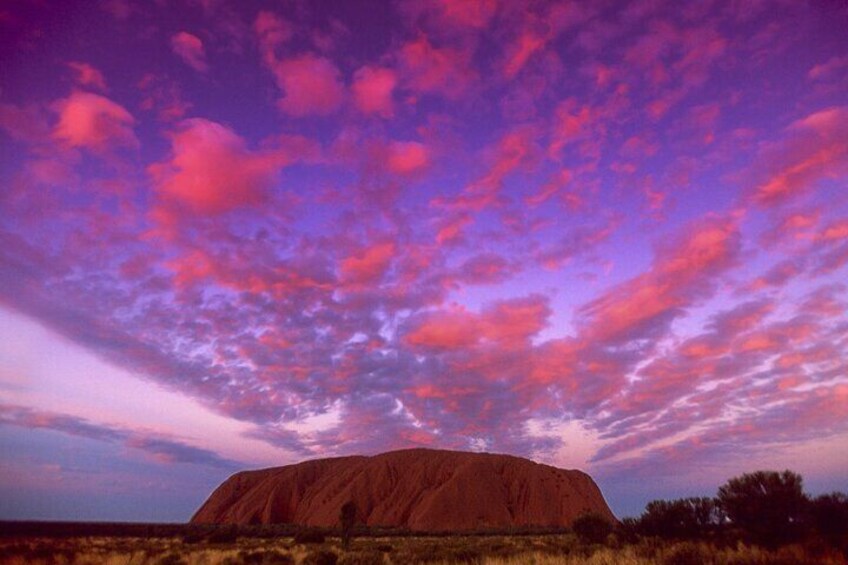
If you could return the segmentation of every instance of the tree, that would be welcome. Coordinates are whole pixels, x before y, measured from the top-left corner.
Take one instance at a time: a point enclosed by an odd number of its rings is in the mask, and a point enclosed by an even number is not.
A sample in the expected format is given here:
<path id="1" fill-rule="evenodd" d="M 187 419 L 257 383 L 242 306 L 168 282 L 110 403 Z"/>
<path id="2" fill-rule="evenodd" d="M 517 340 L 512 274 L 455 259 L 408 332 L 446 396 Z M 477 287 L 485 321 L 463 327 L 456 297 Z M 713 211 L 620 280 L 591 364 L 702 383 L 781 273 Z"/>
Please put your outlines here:
<path id="1" fill-rule="evenodd" d="M 803 492 L 803 481 L 800 475 L 787 470 L 781 473 L 770 471 L 759 471 L 730 479 L 727 483 L 719 488 L 717 501 L 733 526 L 737 527 L 754 541 L 769 546 L 774 546 L 784 542 L 792 541 L 799 534 L 806 505 L 808 501 Z"/>
<path id="2" fill-rule="evenodd" d="M 704 537 L 722 522 L 722 516 L 714 499 L 706 497 L 692 497 L 670 501 L 658 500 L 649 502 L 638 523 L 638 530 L 644 535 L 678 539 L 688 539 Z"/>
<path id="3" fill-rule="evenodd" d="M 595 544 L 605 542 L 610 533 L 613 531 L 613 525 L 605 518 L 599 515 L 591 513 L 584 513 L 577 517 L 572 523 L 571 528 L 580 540 L 585 543 Z"/>
<path id="4" fill-rule="evenodd" d="M 342 533 L 342 541 L 345 549 L 349 548 L 353 527 L 356 521 L 357 511 L 356 504 L 352 501 L 348 501 L 340 508 L 340 522 Z"/>
<path id="5" fill-rule="evenodd" d="M 812 525 L 819 534 L 832 545 L 837 546 L 841 543 L 848 543 L 848 495 L 841 492 L 835 492 L 828 494 L 820 495 L 811 501 L 809 506 Z"/>

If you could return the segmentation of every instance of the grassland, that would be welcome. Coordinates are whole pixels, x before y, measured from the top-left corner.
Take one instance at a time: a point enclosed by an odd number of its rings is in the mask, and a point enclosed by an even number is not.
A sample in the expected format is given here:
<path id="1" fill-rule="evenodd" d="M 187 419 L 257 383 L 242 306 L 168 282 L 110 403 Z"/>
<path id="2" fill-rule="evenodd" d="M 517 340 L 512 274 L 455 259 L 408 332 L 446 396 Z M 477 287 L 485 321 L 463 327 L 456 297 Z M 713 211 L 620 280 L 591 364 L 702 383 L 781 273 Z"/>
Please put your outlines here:
<path id="1" fill-rule="evenodd" d="M 297 565 L 400 565 L 423 563 L 435 565 L 462 564 L 498 565 L 568 565 L 585 563 L 596 565 L 692 565 L 696 564 L 743 565 L 848 564 L 844 555 L 824 545 L 811 544 L 791 545 L 770 551 L 740 543 L 723 546 L 698 542 L 663 542 L 653 539 L 644 539 L 632 544 L 624 544 L 611 537 L 605 545 L 582 544 L 571 533 L 551 535 L 404 537 L 399 536 L 358 538 L 354 540 L 349 550 L 344 550 L 338 538 L 330 537 L 321 543 L 297 543 L 293 537 L 268 538 L 238 537 L 232 540 L 198 539 L 190 536 L 158 537 L 71 536 L 65 537 L 0 537 L 0 559 L 2 563 L 28 565 L 76 564 L 137 565 L 150 563 L 159 565 L 272 564 Z"/>

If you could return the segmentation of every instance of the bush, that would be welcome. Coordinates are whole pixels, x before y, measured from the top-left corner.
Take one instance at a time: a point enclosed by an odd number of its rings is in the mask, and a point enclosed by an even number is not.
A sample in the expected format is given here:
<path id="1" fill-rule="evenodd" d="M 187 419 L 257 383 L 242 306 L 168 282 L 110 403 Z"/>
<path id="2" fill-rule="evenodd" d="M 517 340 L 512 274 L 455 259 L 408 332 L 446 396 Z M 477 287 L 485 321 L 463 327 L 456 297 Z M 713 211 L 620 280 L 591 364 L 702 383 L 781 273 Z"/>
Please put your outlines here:
<path id="1" fill-rule="evenodd" d="M 291 555 L 272 550 L 265 551 L 252 551 L 254 552 L 242 551 L 239 553 L 237 558 L 229 558 L 224 564 L 241 565 L 292 565 L 295 563 L 294 559 Z"/>
<path id="2" fill-rule="evenodd" d="M 304 528 L 297 531 L 294 536 L 294 542 L 297 544 L 320 544 L 325 542 L 326 538 L 325 534 L 320 530 L 309 528 Z"/>
<path id="3" fill-rule="evenodd" d="M 837 546 L 841 543 L 848 543 L 848 505 L 848 496 L 840 491 L 815 497 L 809 504 L 809 513 L 811 522 L 817 533 L 833 546 Z"/>
<path id="4" fill-rule="evenodd" d="M 581 542 L 592 544 L 604 543 L 609 535 L 613 530 L 613 525 L 606 519 L 596 514 L 589 513 L 578 516 L 571 525 L 572 530 Z"/>
<path id="5" fill-rule="evenodd" d="M 690 542 L 674 545 L 662 561 L 663 565 L 700 565 L 711 562 L 709 551 L 703 546 Z"/>
<path id="6" fill-rule="evenodd" d="M 183 565 L 187 562 L 177 553 L 172 552 L 166 555 L 159 559 L 158 565 Z"/>
<path id="7" fill-rule="evenodd" d="M 360 551 L 356 552 L 346 553 L 339 558 L 338 565 L 381 565 L 384 563 L 383 554 L 379 552 L 369 551 Z"/>
<path id="8" fill-rule="evenodd" d="M 616 526 L 614 530 L 617 539 L 622 543 L 629 544 L 633 544 L 637 542 L 639 538 L 639 522 L 637 519 L 630 517 L 625 517 Z"/>
<path id="9" fill-rule="evenodd" d="M 324 550 L 320 550 L 308 554 L 302 562 L 302 565 L 337 565 L 338 561 L 338 555 L 332 551 Z"/>
<path id="10" fill-rule="evenodd" d="M 238 532 L 237 527 L 233 525 L 218 527 L 207 536 L 206 541 L 209 543 L 228 544 L 233 543 L 238 539 Z"/>
<path id="11" fill-rule="evenodd" d="M 731 479 L 718 490 L 718 503 L 734 526 L 738 527 L 750 540 L 771 547 L 792 541 L 799 536 L 803 516 L 808 500 L 803 492 L 801 476 L 786 469 L 783 473 L 760 471 Z"/>

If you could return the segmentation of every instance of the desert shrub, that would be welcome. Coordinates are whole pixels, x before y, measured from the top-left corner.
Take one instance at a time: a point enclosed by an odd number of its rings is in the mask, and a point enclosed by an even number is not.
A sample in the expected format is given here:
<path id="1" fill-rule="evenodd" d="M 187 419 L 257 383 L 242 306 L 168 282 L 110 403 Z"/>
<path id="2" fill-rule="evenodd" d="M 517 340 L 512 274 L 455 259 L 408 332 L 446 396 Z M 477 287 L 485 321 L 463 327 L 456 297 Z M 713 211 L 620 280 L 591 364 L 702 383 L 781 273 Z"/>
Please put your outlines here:
<path id="1" fill-rule="evenodd" d="M 572 530 L 582 543 L 596 544 L 605 542 L 610 533 L 613 531 L 613 525 L 606 519 L 596 514 L 589 513 L 578 516 L 571 525 Z"/>
<path id="2" fill-rule="evenodd" d="M 388 544 L 381 544 L 377 546 L 376 545 L 376 550 L 385 553 L 389 553 L 393 551 L 394 551 L 394 547 L 392 545 Z"/>
<path id="3" fill-rule="evenodd" d="M 297 544 L 320 544 L 325 542 L 326 538 L 325 534 L 320 530 L 309 528 L 302 528 L 295 533 L 294 538 L 294 542 Z"/>
<path id="4" fill-rule="evenodd" d="M 209 533 L 205 540 L 209 543 L 224 544 L 230 544 L 235 542 L 238 537 L 238 531 L 236 525 L 229 525 L 231 526 L 219 527 Z"/>
<path id="5" fill-rule="evenodd" d="M 614 534 L 619 542 L 625 544 L 633 544 L 637 542 L 639 538 L 639 521 L 635 518 L 629 517 L 625 517 L 614 527 Z"/>
<path id="6" fill-rule="evenodd" d="M 479 550 L 480 549 L 465 547 L 453 547 L 446 554 L 446 560 L 470 565 L 482 563 L 485 557 Z"/>
<path id="7" fill-rule="evenodd" d="M 733 478 L 718 489 L 718 503 L 734 526 L 738 527 L 750 540 L 770 547 L 795 540 L 799 534 L 808 500 L 803 492 L 803 482 L 800 475 L 787 470 L 781 473 L 770 471 L 760 471 Z"/>
<path id="8" fill-rule="evenodd" d="M 261 550 L 259 551 L 240 551 L 237 557 L 229 557 L 222 563 L 225 565 L 292 565 L 295 563 L 294 559 L 291 555 L 274 550 Z"/>
<path id="9" fill-rule="evenodd" d="M 703 565 L 711 562 L 710 552 L 704 546 L 690 542 L 686 542 L 675 545 L 671 548 L 662 561 L 663 565 Z"/>
<path id="10" fill-rule="evenodd" d="M 335 552 L 327 550 L 320 550 L 309 553 L 302 562 L 302 565 L 337 565 L 338 561 L 338 556 Z"/>
<path id="11" fill-rule="evenodd" d="M 195 531 L 190 531 L 182 537 L 183 543 L 191 545 L 192 544 L 197 544 L 206 541 L 207 537 L 204 533 Z"/>
<path id="12" fill-rule="evenodd" d="M 187 563 L 180 554 L 173 552 L 167 554 L 158 560 L 157 565 L 184 565 Z"/>
<path id="13" fill-rule="evenodd" d="M 836 547 L 842 544 L 848 544 L 848 495 L 840 492 L 834 492 L 829 494 L 821 495 L 810 501 L 809 508 L 809 513 L 811 524 L 818 534 L 822 536 L 827 542 Z"/>
<path id="14" fill-rule="evenodd" d="M 383 554 L 375 551 L 357 551 L 355 552 L 345 553 L 338 559 L 338 565 L 381 565 L 384 563 Z"/>

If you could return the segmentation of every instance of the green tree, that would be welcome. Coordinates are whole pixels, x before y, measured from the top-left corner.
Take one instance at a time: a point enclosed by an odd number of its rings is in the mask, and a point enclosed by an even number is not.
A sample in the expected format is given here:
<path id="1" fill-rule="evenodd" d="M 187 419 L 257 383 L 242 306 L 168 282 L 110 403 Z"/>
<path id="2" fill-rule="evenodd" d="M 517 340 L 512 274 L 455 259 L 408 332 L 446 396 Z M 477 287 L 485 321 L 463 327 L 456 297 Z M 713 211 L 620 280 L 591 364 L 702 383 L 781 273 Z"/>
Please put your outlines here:
<path id="1" fill-rule="evenodd" d="M 357 509 L 355 503 L 352 501 L 348 501 L 340 508 L 340 521 L 342 536 L 343 548 L 348 549 L 350 544 L 353 528 L 355 524 L 357 515 Z"/>
<path id="2" fill-rule="evenodd" d="M 803 480 L 799 474 L 786 470 L 781 473 L 772 471 L 759 471 L 732 478 L 718 490 L 718 503 L 733 526 L 737 527 L 753 541 L 769 546 L 774 546 L 794 540 L 799 534 L 808 500 L 803 492 Z"/>

